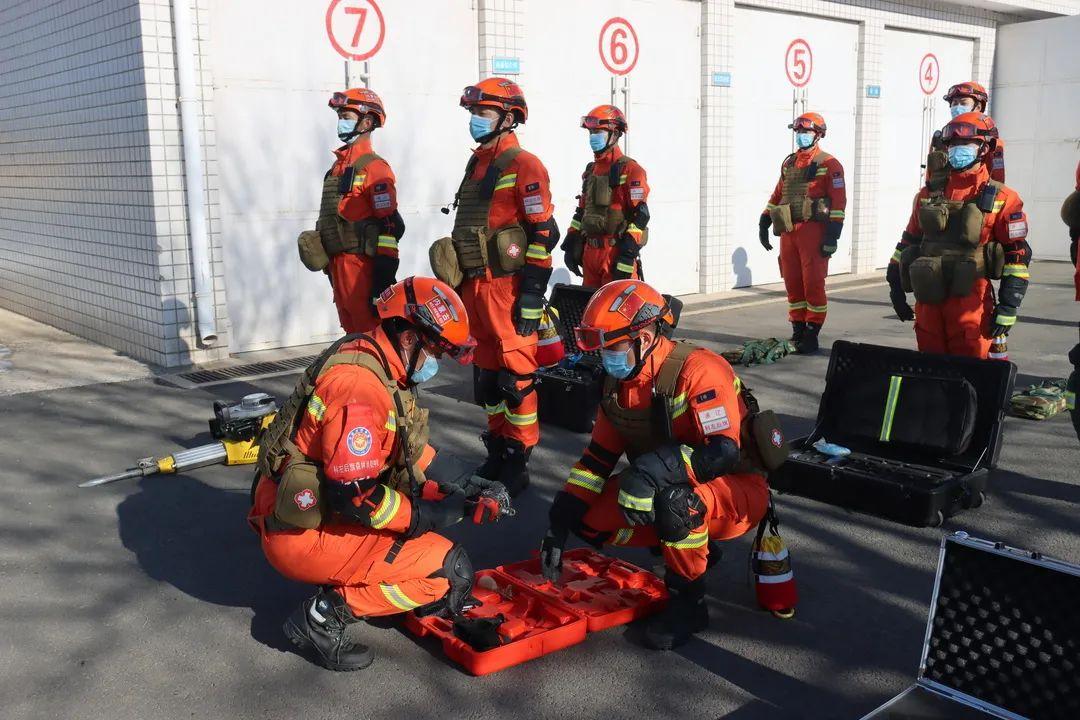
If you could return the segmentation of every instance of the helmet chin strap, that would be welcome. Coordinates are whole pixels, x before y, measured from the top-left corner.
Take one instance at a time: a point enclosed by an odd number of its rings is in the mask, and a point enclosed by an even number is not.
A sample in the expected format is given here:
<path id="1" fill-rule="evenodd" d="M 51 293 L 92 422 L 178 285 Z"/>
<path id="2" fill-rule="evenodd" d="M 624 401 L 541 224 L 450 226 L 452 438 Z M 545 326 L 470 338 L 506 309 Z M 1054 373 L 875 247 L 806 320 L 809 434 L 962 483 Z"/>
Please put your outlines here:
<path id="1" fill-rule="evenodd" d="M 517 122 L 513 122 L 506 128 L 500 128 L 509 111 L 504 110 L 500 112 L 498 121 L 495 125 L 496 129 L 480 138 L 477 142 L 478 144 L 483 145 L 498 137 L 504 133 L 514 130 L 517 126 Z"/>
<path id="2" fill-rule="evenodd" d="M 399 357 L 405 366 L 405 379 L 406 385 L 412 387 L 416 385 L 412 380 L 412 376 L 418 368 L 417 363 L 420 353 L 423 348 L 417 332 L 413 331 L 417 336 L 416 341 L 411 352 L 406 357 L 400 338 L 400 334 L 395 330 L 388 329 L 387 334 Z"/>
<path id="3" fill-rule="evenodd" d="M 628 381 L 633 379 L 639 374 L 643 367 L 645 361 L 657 346 L 658 342 L 658 334 L 654 336 L 652 341 L 648 348 L 642 348 L 642 342 L 640 333 L 634 340 L 632 348 L 636 361 L 630 373 L 623 381 Z"/>

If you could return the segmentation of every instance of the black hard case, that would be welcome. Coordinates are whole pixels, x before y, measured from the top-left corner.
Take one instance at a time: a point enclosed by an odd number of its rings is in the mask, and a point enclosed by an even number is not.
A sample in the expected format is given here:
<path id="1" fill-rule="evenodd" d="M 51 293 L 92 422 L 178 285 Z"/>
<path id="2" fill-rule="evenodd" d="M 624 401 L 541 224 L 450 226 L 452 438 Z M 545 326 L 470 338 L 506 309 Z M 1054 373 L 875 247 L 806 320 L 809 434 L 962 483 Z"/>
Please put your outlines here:
<path id="1" fill-rule="evenodd" d="M 594 351 L 582 354 L 578 363 L 573 368 L 540 368 L 537 373 L 538 417 L 542 423 L 556 425 L 576 432 L 587 433 L 592 431 L 602 394 L 604 375 L 599 352 Z M 573 329 L 580 324 L 585 308 L 596 289 L 577 285 L 557 284 L 552 289 L 549 303 L 559 314 L 559 328 L 567 356 L 577 355 L 580 351 L 575 342 Z M 664 295 L 677 324 L 682 304 L 677 298 Z"/>
<path id="2" fill-rule="evenodd" d="M 984 498 L 989 471 L 996 466 L 1001 444 L 1004 419 L 1017 368 L 1011 362 L 942 355 L 838 340 L 833 346 L 816 425 L 811 435 L 794 440 L 790 459 L 769 477 L 771 486 L 778 491 L 800 495 L 850 509 L 866 512 L 915 526 L 935 526 L 964 509 L 978 507 Z M 892 375 L 963 378 L 973 385 L 978 399 L 971 442 L 965 452 L 949 458 L 864 437 L 845 426 L 845 417 L 834 409 L 842 404 L 854 377 L 864 381 L 868 373 L 879 374 L 884 385 Z M 821 437 L 852 450 L 851 456 L 833 464 L 810 447 Z M 871 470 L 857 466 L 864 461 L 880 466 Z M 892 463 L 889 469 L 880 467 L 882 460 Z"/>
<path id="3" fill-rule="evenodd" d="M 1075 599 L 1080 593 L 1080 566 L 1048 558 L 1036 553 L 969 537 L 966 533 L 954 533 L 943 537 L 917 683 L 861 720 L 967 720 L 982 718 L 1073 720 L 1080 717 L 1080 614 L 1075 612 Z"/>

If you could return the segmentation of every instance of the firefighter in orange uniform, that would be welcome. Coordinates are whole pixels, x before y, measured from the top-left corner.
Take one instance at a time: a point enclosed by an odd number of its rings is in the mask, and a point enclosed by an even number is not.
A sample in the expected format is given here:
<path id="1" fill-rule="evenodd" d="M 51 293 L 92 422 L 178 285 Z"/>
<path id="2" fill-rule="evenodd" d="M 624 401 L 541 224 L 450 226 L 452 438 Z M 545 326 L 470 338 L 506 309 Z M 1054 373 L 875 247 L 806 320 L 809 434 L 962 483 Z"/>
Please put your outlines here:
<path id="1" fill-rule="evenodd" d="M 800 353 L 809 354 L 818 351 L 820 331 L 825 321 L 828 308 L 825 284 L 830 257 L 835 253 L 845 219 L 846 197 L 844 171 L 838 159 L 820 149 L 819 142 L 828 129 L 822 116 L 816 113 L 804 113 L 788 127 L 794 131 L 797 151 L 783 160 L 780 178 L 759 221 L 759 241 L 766 250 L 772 250 L 768 229 L 781 238 L 780 265 L 789 302 L 789 318 L 793 328 L 792 340 Z"/>
<path id="2" fill-rule="evenodd" d="M 618 142 L 628 129 L 624 114 L 614 105 L 600 105 L 581 118 L 581 127 L 588 130 L 590 147 L 594 154 L 594 161 L 588 164 L 583 174 L 583 185 L 577 208 L 562 246 L 566 266 L 572 273 L 583 277 L 583 286 L 599 287 L 613 280 L 640 277 L 641 264 L 639 253 L 647 240 L 646 229 L 649 219 L 647 201 L 649 190 L 645 170 L 633 159 L 623 154 Z"/>
<path id="3" fill-rule="evenodd" d="M 1080 302 L 1080 263 L 1078 263 L 1078 244 L 1080 244 L 1080 163 L 1076 169 L 1075 190 L 1064 202 L 1061 211 L 1061 217 L 1069 228 L 1070 240 L 1070 256 L 1075 267 L 1074 276 L 1074 283 L 1075 299 Z M 1080 410 L 1076 409 L 1075 394 L 1080 391 L 1080 341 L 1071 350 L 1068 357 L 1074 368 L 1068 380 L 1066 396 L 1073 426 L 1080 440 Z"/>
<path id="4" fill-rule="evenodd" d="M 947 149 L 949 168 L 948 180 L 941 192 L 924 187 L 915 195 L 911 217 L 888 267 L 887 276 L 893 307 L 901 321 L 914 320 L 917 344 L 921 351 L 953 354 L 984 358 L 1005 358 L 1005 338 L 1014 324 L 1028 285 L 1031 249 L 1027 241 L 1028 225 L 1022 201 L 1016 191 L 992 179 L 985 158 L 994 152 L 998 132 L 991 118 L 979 112 L 957 115 L 942 131 L 942 141 Z M 906 292 L 914 291 L 916 302 L 914 310 L 907 304 Z M 996 297 L 991 283 L 1000 278 Z"/>
<path id="5" fill-rule="evenodd" d="M 456 212 L 452 237 L 437 241 L 430 251 L 435 274 L 458 289 L 466 305 L 478 345 L 475 361 L 474 388 L 476 400 L 487 410 L 488 430 L 482 435 L 488 455 L 476 475 L 503 483 L 515 497 L 529 485 L 528 459 L 539 438 L 535 385 L 537 334 L 552 266 L 550 254 L 560 236 L 554 219 L 547 170 L 537 157 L 520 147 L 514 128 L 527 121 L 528 111 L 522 88 L 508 79 L 492 77 L 465 88 L 459 104 L 470 112 L 469 132 L 478 145 L 469 161 L 454 201 Z"/>
<path id="6" fill-rule="evenodd" d="M 942 99 L 949 103 L 950 113 L 952 118 L 968 112 L 987 113 L 989 96 L 985 88 L 977 82 L 970 81 L 952 85 Z M 947 149 L 942 140 L 942 131 L 936 131 L 931 140 L 926 166 L 926 182 L 932 191 L 940 191 L 948 180 L 948 170 Z M 1005 183 L 1004 141 L 998 136 L 996 147 L 985 158 L 990 174 L 990 178 L 1000 183 Z"/>
<path id="7" fill-rule="evenodd" d="M 464 549 L 434 531 L 459 521 L 481 502 L 476 488 L 455 487 L 439 479 L 438 493 L 423 476 L 435 453 L 428 443 L 427 411 L 417 406 L 414 388 L 437 373 L 439 357 L 447 355 L 467 364 L 474 346 L 464 305 L 451 287 L 431 278 L 408 278 L 388 288 L 376 302 L 380 323 L 370 335 L 348 335 L 325 351 L 301 378 L 289 400 L 261 438 L 258 474 L 249 521 L 261 535 L 263 551 L 271 565 L 289 579 L 324 586 L 287 618 L 283 629 L 294 645 L 312 652 L 320 664 L 334 670 L 355 670 L 371 664 L 373 653 L 345 630 L 362 619 L 422 608 L 424 612 L 459 613 L 472 588 L 472 568 Z M 485 491 L 502 497 L 494 483 Z M 474 521 L 498 518 L 473 515 Z"/>
<path id="8" fill-rule="evenodd" d="M 394 175 L 388 163 L 372 151 L 371 132 L 385 125 L 386 116 L 382 102 L 373 91 L 363 88 L 356 88 L 333 94 L 328 106 L 338 114 L 338 137 L 345 144 L 334 152 L 336 160 L 324 178 L 319 218 L 314 232 L 302 233 L 300 240 L 301 258 L 310 269 L 325 271 L 329 276 L 341 326 L 346 333 L 367 332 L 378 326 L 379 319 L 374 310 L 375 299 L 394 282 L 399 263 L 398 243 L 404 232 L 404 222 L 398 211 Z"/>
<path id="9" fill-rule="evenodd" d="M 667 339 L 662 333 L 674 318 L 659 292 L 638 280 L 620 280 L 604 285 L 589 301 L 575 335 L 580 349 L 600 351 L 608 378 L 591 440 L 550 509 L 550 527 L 540 550 L 544 575 L 555 583 L 560 575 L 562 550 L 571 531 L 590 543 L 661 547 L 667 570 L 665 580 L 671 596 L 667 609 L 650 620 L 646 628 L 646 641 L 656 649 L 671 649 L 708 625 L 703 576 L 708 566 L 709 541 L 733 539 L 753 529 L 766 513 L 770 497 L 765 477 L 758 464 L 749 460 L 740 432 L 752 401 L 729 364 L 712 351 Z M 610 475 L 624 453 L 630 466 L 615 476 Z M 653 404 L 665 403 L 661 412 Z"/>

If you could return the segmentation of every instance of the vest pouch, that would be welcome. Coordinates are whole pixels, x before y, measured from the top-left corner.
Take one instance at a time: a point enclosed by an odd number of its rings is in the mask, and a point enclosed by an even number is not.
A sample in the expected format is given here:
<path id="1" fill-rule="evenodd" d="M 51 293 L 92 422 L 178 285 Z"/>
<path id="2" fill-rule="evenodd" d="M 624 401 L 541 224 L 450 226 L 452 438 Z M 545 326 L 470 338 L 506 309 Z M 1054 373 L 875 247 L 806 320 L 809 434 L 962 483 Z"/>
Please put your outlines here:
<path id="1" fill-rule="evenodd" d="M 947 182 L 948 176 L 948 168 L 947 153 L 940 150 L 931 150 L 928 155 L 926 161 L 927 177 L 927 186 L 934 190 L 943 190 Z"/>
<path id="2" fill-rule="evenodd" d="M 830 204 L 828 198 L 822 197 L 813 200 L 812 213 L 812 220 L 819 222 L 827 222 L 830 218 Z"/>
<path id="3" fill-rule="evenodd" d="M 380 230 L 380 223 L 369 220 L 354 225 L 354 231 L 359 231 L 357 254 L 373 257 L 377 256 Z"/>
<path id="4" fill-rule="evenodd" d="M 984 214 L 975 203 L 968 203 L 957 213 L 959 226 L 960 242 L 976 248 L 980 243 L 981 234 L 984 223 Z"/>
<path id="5" fill-rule="evenodd" d="M 947 290 L 941 257 L 934 257 L 922 256 L 912 262 L 909 270 L 912 289 L 917 301 L 921 303 L 932 305 L 938 305 L 945 301 Z"/>
<path id="6" fill-rule="evenodd" d="M 993 280 L 1000 280 L 1003 276 L 1005 261 L 1005 253 L 1003 245 L 995 241 L 990 241 L 982 246 L 984 262 L 984 274 L 986 278 Z"/>
<path id="7" fill-rule="evenodd" d="M 298 248 L 301 261 L 311 272 L 323 271 L 329 264 L 329 257 L 324 247 L 319 232 L 312 230 L 307 230 L 300 233 L 297 239 Z"/>
<path id="8" fill-rule="evenodd" d="M 770 210 L 770 216 L 772 220 L 772 228 L 774 236 L 779 236 L 783 233 L 791 233 L 794 229 L 794 224 L 792 220 L 791 206 L 786 204 L 782 204 L 775 207 Z"/>
<path id="9" fill-rule="evenodd" d="M 979 264 L 974 257 L 953 256 L 943 258 L 943 265 L 944 275 L 949 285 L 949 297 L 964 297 L 970 294 L 974 288 L 976 280 L 981 274 Z"/>
<path id="10" fill-rule="evenodd" d="M 812 219 L 813 215 L 813 201 L 808 197 L 804 195 L 801 200 L 791 203 L 791 217 L 794 222 L 803 222 Z"/>
<path id="11" fill-rule="evenodd" d="M 499 270 L 505 274 L 511 274 L 523 268 L 526 262 L 526 255 L 528 242 L 522 227 L 516 224 L 502 228 L 496 232 L 493 243 L 497 264 L 493 262 L 493 269 Z"/>
<path id="12" fill-rule="evenodd" d="M 765 469 L 771 471 L 777 469 L 787 461 L 789 453 L 789 445 L 781 427 L 779 419 L 773 411 L 765 410 L 758 413 L 751 418 L 751 434 L 760 459 Z"/>
<path id="13" fill-rule="evenodd" d="M 921 256 L 921 249 L 919 245 L 910 245 L 901 252 L 900 261 L 899 259 L 901 285 L 904 292 L 909 293 L 913 292 L 910 270 L 912 263 Z"/>
<path id="14" fill-rule="evenodd" d="M 949 212 L 947 205 L 937 203 L 921 205 L 918 211 L 918 219 L 920 228 L 927 234 L 935 235 L 945 232 L 948 224 Z"/>
<path id="15" fill-rule="evenodd" d="M 463 274 L 467 277 L 482 275 L 484 270 L 488 265 L 488 231 L 486 227 L 460 233 L 452 236 L 453 245 L 457 255 L 457 260 Z"/>
<path id="16" fill-rule="evenodd" d="M 436 277 L 452 287 L 456 288 L 460 286 L 464 279 L 453 240 L 449 237 L 444 237 L 435 241 L 429 248 L 429 259 L 432 270 Z"/>
<path id="17" fill-rule="evenodd" d="M 310 462 L 291 462 L 286 468 L 278 483 L 273 516 L 281 522 L 298 528 L 311 529 L 317 528 L 322 524 L 324 511 L 318 466 Z"/>
<path id="18" fill-rule="evenodd" d="M 1073 228 L 1080 228 L 1080 189 L 1070 194 L 1065 200 L 1061 208 L 1061 218 L 1068 227 Z"/>

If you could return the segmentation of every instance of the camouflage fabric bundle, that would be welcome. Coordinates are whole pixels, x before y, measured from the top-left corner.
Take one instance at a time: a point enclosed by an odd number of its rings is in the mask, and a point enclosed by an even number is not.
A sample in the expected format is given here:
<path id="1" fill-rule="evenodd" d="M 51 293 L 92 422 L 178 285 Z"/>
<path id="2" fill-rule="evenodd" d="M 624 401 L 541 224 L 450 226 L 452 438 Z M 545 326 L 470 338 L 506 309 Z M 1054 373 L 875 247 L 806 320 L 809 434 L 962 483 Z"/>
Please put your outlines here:
<path id="1" fill-rule="evenodd" d="M 748 341 L 743 343 L 742 347 L 721 353 L 723 357 L 731 363 L 747 366 L 759 364 L 771 364 L 796 351 L 794 344 L 787 340 L 780 340 L 776 338 L 769 338 Z"/>
<path id="2" fill-rule="evenodd" d="M 1038 420 L 1045 420 L 1065 410 L 1067 405 L 1066 392 L 1066 383 L 1064 379 L 1053 379 L 1044 381 L 1012 396 L 1010 400 L 1010 413 L 1014 416 Z"/>

